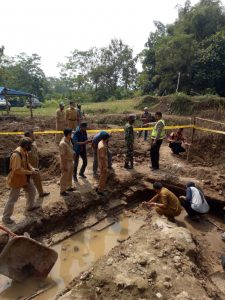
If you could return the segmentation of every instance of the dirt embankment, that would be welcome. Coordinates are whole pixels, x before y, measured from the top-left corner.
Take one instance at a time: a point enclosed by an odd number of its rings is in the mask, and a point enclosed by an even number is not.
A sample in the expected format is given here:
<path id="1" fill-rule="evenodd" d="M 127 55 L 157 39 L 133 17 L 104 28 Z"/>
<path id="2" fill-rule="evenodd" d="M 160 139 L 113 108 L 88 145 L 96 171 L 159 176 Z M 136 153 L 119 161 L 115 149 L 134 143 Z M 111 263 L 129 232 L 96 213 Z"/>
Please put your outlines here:
<path id="1" fill-rule="evenodd" d="M 140 299 L 185 300 L 197 299 L 195 300 L 223 299 L 223 295 L 215 288 L 207 278 L 206 274 L 197 266 L 198 249 L 190 233 L 190 231 L 182 227 L 178 227 L 162 218 L 154 217 L 148 216 L 146 223 L 137 233 L 112 250 L 109 255 L 101 259 L 89 270 L 73 281 L 68 288 L 66 294 L 56 299 L 65 300 L 94 300 L 117 299 L 126 300 L 131 299 L 135 300 Z"/>

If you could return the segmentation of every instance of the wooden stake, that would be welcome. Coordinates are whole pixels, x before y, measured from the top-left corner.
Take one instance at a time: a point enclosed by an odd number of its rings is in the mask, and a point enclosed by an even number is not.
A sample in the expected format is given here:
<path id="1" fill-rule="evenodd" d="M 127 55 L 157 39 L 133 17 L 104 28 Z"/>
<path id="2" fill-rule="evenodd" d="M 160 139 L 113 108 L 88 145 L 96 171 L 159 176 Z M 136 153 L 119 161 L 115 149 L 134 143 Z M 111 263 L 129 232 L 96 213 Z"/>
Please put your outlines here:
<path id="1" fill-rule="evenodd" d="M 30 114 L 31 120 L 33 118 L 33 114 L 32 105 L 32 99 L 33 98 L 29 97 L 30 110 Z"/>

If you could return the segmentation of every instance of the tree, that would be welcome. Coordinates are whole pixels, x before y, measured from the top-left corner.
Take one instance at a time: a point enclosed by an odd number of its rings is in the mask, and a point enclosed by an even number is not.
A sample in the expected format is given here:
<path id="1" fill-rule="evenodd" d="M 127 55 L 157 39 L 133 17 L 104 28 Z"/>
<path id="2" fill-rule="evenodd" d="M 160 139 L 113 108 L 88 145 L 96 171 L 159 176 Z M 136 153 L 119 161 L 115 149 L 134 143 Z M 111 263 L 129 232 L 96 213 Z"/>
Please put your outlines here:
<path id="1" fill-rule="evenodd" d="M 81 92 L 86 94 L 87 92 L 92 95 L 93 100 L 104 100 L 112 96 L 120 97 L 121 96 L 119 91 L 124 90 L 128 93 L 135 87 L 137 72 L 136 67 L 137 57 L 133 57 L 133 51 L 129 46 L 124 44 L 121 40 L 113 39 L 107 47 L 97 48 L 92 48 L 86 51 L 82 51 L 76 50 L 72 52 L 72 55 L 67 58 L 67 62 L 60 65 L 61 69 L 61 78 L 67 82 L 69 87 L 74 91 L 74 95 Z"/>
<path id="2" fill-rule="evenodd" d="M 14 57 L 3 56 L 1 60 L 0 75 L 0 84 L 14 89 L 23 90 L 31 93 L 36 95 L 41 99 L 43 99 L 44 95 L 47 91 L 47 81 L 44 73 L 40 66 L 41 62 L 41 58 L 37 54 L 33 54 L 30 56 L 24 53 L 22 53 Z"/>
<path id="3" fill-rule="evenodd" d="M 194 89 L 200 92 L 205 92 L 209 88 L 223 95 L 224 93 L 222 85 L 224 81 L 223 73 L 225 72 L 223 61 L 223 34 L 225 31 L 225 11 L 219 0 L 201 0 L 199 3 L 192 7 L 189 0 L 187 0 L 184 7 L 178 6 L 178 19 L 172 24 L 165 26 L 159 22 L 155 23 L 156 27 L 156 31 L 150 34 L 144 50 L 142 53 L 142 62 L 144 75 L 141 77 L 146 79 L 139 82 L 143 92 L 156 92 L 162 94 L 175 92 L 179 72 L 180 74 L 180 91 L 188 93 Z M 209 73 L 212 77 L 211 83 L 209 79 Z M 210 41 L 213 44 L 209 45 Z"/>

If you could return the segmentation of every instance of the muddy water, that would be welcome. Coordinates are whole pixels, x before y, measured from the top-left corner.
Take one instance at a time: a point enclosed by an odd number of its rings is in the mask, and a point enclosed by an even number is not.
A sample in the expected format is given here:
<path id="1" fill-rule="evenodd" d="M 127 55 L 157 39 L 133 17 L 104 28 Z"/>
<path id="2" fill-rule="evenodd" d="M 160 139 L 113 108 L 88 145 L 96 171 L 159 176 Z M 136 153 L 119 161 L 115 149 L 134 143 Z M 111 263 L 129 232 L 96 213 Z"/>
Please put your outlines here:
<path id="1" fill-rule="evenodd" d="M 42 281 L 35 279 L 30 279 L 25 282 L 21 283 L 12 282 L 12 281 L 3 276 L 0 276 L 0 299 L 2 300 L 27 299 L 37 292 L 46 289 L 44 293 L 36 296 L 35 299 L 42 300 L 49 300 L 54 299 L 56 294 L 66 286 L 73 278 L 77 276 L 83 271 L 87 269 L 98 259 L 109 252 L 114 246 L 118 244 L 118 239 L 125 239 L 136 231 L 143 223 L 143 219 L 129 218 L 123 215 L 121 215 L 116 223 L 101 231 L 97 231 L 90 229 L 81 232 L 53 247 L 58 253 L 59 257 L 57 262 L 46 280 Z"/>

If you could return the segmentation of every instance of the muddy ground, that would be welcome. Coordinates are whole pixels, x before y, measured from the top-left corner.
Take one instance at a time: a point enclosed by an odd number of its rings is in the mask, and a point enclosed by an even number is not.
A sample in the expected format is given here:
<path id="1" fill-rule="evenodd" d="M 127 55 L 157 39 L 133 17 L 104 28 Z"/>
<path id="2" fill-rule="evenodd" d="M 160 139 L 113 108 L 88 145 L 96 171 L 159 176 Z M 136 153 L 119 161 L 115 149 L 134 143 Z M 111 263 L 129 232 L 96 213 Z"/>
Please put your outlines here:
<path id="1" fill-rule="evenodd" d="M 78 278 L 71 284 L 65 292 L 71 289 L 65 299 L 186 299 L 225 299 L 221 291 L 212 281 L 210 274 L 221 270 L 220 256 L 225 250 L 225 245 L 221 240 L 221 233 L 225 228 L 222 217 L 223 213 L 225 186 L 225 170 L 223 145 L 219 147 L 222 141 L 206 142 L 208 138 L 202 134 L 197 134 L 195 144 L 191 149 L 188 162 L 186 154 L 177 157 L 172 154 L 166 142 L 162 146 L 160 171 L 152 173 L 149 167 L 149 142 L 145 142 L 141 139 L 137 139 L 135 145 L 135 168 L 131 171 L 123 170 L 124 158 L 124 144 L 123 135 L 114 133 L 110 142 L 110 147 L 113 154 L 113 170 L 109 178 L 107 196 L 103 199 L 97 196 L 94 189 L 98 182 L 92 177 L 91 165 L 92 161 L 92 150 L 88 148 L 89 162 L 87 173 L 87 180 L 79 180 L 76 192 L 66 199 L 59 196 L 59 179 L 60 175 L 58 149 L 53 135 L 37 135 L 37 142 L 40 152 L 40 166 L 45 190 L 50 191 L 51 195 L 43 200 L 37 199 L 42 205 L 42 209 L 29 215 L 24 214 L 25 199 L 23 194 L 16 205 L 14 217 L 17 224 L 10 229 L 20 234 L 27 230 L 34 237 L 49 245 L 53 245 L 68 236 L 100 220 L 113 211 L 113 204 L 117 201 L 125 201 L 118 209 L 125 209 L 125 203 L 129 203 L 145 201 L 153 195 L 149 183 L 159 179 L 168 186 L 173 188 L 175 193 L 181 194 L 187 181 L 195 181 L 204 191 L 212 206 L 212 213 L 200 224 L 191 222 L 184 213 L 178 218 L 177 226 L 146 212 L 140 207 L 130 213 L 146 216 L 146 225 L 127 241 L 115 248 L 107 257 L 103 257 L 82 279 Z M 54 120 L 45 118 L 32 120 L 14 118 L 0 121 L 0 131 L 23 131 L 27 129 L 42 130 L 54 129 Z M 19 136 L 0 136 L 0 158 L 2 163 L 5 156 L 16 147 Z M 5 177 L 0 175 L 0 216 L 9 192 L 5 186 Z M 107 116 L 112 124 L 107 126 L 113 128 L 124 121 L 125 116 Z M 169 116 L 167 122 L 171 124 L 183 123 L 188 124 L 191 119 Z M 90 128 L 105 128 L 106 116 L 97 123 L 91 120 Z M 179 236 L 179 231 L 183 237 L 184 247 L 176 248 L 176 240 Z M 222 231 L 207 221 L 207 218 L 222 229 Z M 192 130 L 187 130 L 186 135 L 191 139 Z M 201 143 L 204 147 L 200 153 Z M 189 240 L 185 242 L 187 235 Z"/>

